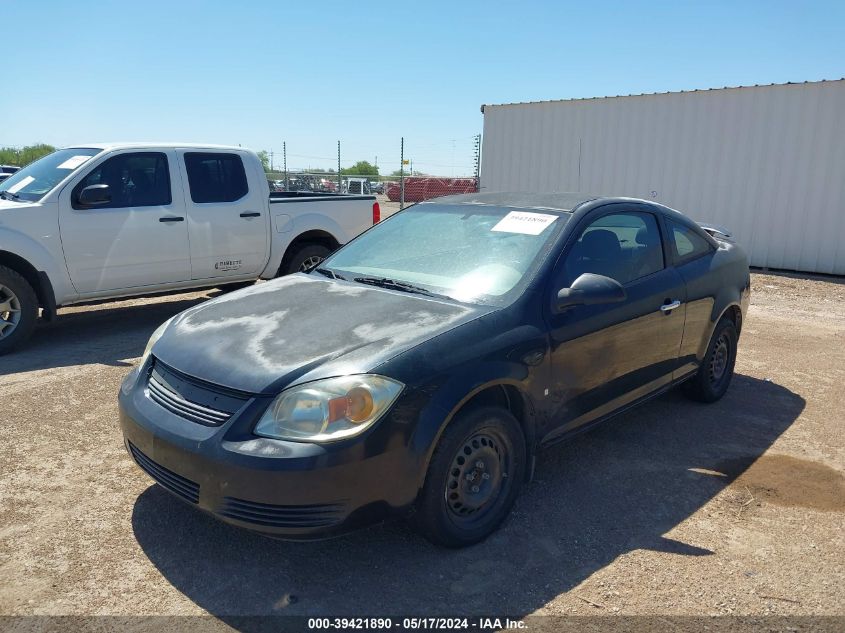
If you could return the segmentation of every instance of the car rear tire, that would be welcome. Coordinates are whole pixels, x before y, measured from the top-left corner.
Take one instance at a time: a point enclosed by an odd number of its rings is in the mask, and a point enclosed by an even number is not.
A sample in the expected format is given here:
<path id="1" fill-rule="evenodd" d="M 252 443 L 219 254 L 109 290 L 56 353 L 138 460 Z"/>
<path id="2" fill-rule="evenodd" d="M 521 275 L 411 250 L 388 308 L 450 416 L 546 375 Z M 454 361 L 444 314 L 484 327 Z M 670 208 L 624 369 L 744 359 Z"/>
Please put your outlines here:
<path id="1" fill-rule="evenodd" d="M 461 414 L 447 427 L 438 443 L 431 460 L 423 489 L 419 496 L 414 517 L 415 526 L 427 539 L 436 544 L 454 548 L 467 546 L 483 540 L 495 530 L 509 513 L 524 480 L 526 464 L 526 447 L 524 435 L 518 422 L 508 411 L 498 407 L 481 407 Z"/>
<path id="2" fill-rule="evenodd" d="M 702 363 L 695 375 L 683 385 L 684 393 L 693 400 L 709 403 L 719 400 L 726 392 L 729 386 L 733 375 L 737 349 L 738 334 L 734 322 L 728 317 L 723 317 L 717 324 Z"/>
<path id="3" fill-rule="evenodd" d="M 327 257 L 331 251 L 325 246 L 318 244 L 312 244 L 301 247 L 293 253 L 283 267 L 282 274 L 290 274 L 298 272 L 303 272 L 312 268 Z"/>
<path id="4" fill-rule="evenodd" d="M 5 266 L 0 266 L 0 355 L 10 352 L 29 338 L 36 324 L 38 313 L 38 301 L 35 291 L 25 278 L 15 271 Z"/>

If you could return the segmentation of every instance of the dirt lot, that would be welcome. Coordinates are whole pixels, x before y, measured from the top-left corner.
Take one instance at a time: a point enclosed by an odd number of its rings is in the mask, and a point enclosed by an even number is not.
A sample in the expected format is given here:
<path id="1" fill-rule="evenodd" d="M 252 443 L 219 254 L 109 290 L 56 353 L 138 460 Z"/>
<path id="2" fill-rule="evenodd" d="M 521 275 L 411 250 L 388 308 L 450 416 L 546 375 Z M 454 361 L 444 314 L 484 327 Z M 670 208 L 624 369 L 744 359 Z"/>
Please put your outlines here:
<path id="1" fill-rule="evenodd" d="M 591 433 L 541 454 L 535 482 L 527 487 L 505 527 L 482 545 L 457 552 L 435 548 L 397 521 L 332 541 L 302 544 L 273 541 L 231 528 L 179 502 L 150 481 L 126 455 L 116 421 L 116 395 L 121 379 L 137 361 L 151 332 L 166 318 L 216 293 L 194 293 L 62 310 L 58 321 L 40 327 L 29 347 L 0 361 L 0 614 L 212 614 L 224 619 L 241 614 L 554 614 L 845 614 L 845 414 L 845 282 L 755 274 L 753 302 L 741 340 L 736 378 L 726 398 L 714 405 L 697 405 L 673 392 Z"/>

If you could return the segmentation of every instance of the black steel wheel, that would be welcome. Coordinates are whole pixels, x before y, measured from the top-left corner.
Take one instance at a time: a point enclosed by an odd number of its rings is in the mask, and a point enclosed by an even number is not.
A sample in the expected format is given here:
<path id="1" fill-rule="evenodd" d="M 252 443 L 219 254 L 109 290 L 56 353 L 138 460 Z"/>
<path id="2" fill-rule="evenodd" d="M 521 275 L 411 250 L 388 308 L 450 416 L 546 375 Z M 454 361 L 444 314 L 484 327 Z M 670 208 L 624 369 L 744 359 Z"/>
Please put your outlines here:
<path id="1" fill-rule="evenodd" d="M 726 392 L 729 386 L 733 375 L 737 349 L 737 341 L 738 337 L 734 321 L 727 317 L 723 317 L 717 324 L 706 353 L 697 373 L 684 384 L 684 392 L 692 399 L 703 402 L 713 402 L 721 398 Z"/>
<path id="2" fill-rule="evenodd" d="M 459 415 L 444 432 L 431 459 L 425 485 L 417 504 L 415 522 L 422 533 L 434 543 L 450 547 L 462 547 L 482 540 L 494 531 L 509 512 L 518 493 L 524 478 L 526 458 L 525 440 L 519 422 L 507 411 L 497 407 L 483 407 Z"/>

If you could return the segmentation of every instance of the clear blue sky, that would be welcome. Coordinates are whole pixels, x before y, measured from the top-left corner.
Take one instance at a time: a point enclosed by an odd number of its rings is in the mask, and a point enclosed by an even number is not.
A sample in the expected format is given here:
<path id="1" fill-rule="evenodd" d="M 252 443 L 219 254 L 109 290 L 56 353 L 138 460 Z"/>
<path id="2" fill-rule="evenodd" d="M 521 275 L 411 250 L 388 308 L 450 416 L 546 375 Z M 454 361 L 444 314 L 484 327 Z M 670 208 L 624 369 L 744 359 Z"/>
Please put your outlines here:
<path id="1" fill-rule="evenodd" d="M 0 145 L 18 146 L 40 141 L 58 145 L 111 140 L 203 141 L 274 150 L 279 164 L 283 140 L 287 142 L 289 167 L 332 167 L 338 138 L 343 142 L 342 164 L 377 158 L 383 174 L 398 168 L 400 136 L 406 138 L 406 154 L 418 169 L 446 175 L 470 171 L 472 136 L 482 130 L 481 104 L 839 78 L 845 76 L 845 2 L 642 2 L 437 2 L 289 2 L 250 0 L 220 2 L 189 0 L 86 1 L 4 0 L 0 5 L 3 23 L 0 101 Z"/>

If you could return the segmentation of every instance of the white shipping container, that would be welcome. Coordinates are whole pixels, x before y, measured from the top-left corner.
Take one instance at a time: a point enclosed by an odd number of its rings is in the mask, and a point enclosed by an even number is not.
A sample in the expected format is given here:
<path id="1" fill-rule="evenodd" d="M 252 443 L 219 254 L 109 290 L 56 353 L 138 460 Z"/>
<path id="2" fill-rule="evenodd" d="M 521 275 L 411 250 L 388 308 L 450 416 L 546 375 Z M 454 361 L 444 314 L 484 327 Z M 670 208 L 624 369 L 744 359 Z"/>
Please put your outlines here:
<path id="1" fill-rule="evenodd" d="M 845 275 L 845 80 L 830 81 L 693 91 L 687 92 L 482 106 L 484 116 L 481 185 L 483 191 L 574 191 L 652 199 L 679 210 L 693 219 L 727 227 L 748 252 L 752 266 Z"/>

